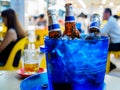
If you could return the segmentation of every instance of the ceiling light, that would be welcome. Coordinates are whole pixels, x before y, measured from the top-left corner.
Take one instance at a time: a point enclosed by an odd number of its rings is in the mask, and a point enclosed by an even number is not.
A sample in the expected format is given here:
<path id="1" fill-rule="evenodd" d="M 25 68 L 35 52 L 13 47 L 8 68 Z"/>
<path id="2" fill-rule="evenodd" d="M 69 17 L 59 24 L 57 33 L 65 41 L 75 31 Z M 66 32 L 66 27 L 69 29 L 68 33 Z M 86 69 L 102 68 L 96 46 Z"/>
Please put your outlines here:
<path id="1" fill-rule="evenodd" d="M 82 1 L 84 0 L 78 0 L 78 1 L 84 9 L 85 7 L 86 9 L 86 6 L 84 2 Z"/>
<path id="2" fill-rule="evenodd" d="M 106 4 L 106 1 L 108 0 L 102 0 L 102 4 Z"/>
<path id="3" fill-rule="evenodd" d="M 109 6 L 113 6 L 114 4 L 115 3 L 111 2 L 110 1 Z"/>
<path id="4" fill-rule="evenodd" d="M 103 5 L 98 6 L 101 8 L 103 8 Z"/>
<path id="5" fill-rule="evenodd" d="M 120 5 L 118 5 L 116 9 L 120 9 Z"/>

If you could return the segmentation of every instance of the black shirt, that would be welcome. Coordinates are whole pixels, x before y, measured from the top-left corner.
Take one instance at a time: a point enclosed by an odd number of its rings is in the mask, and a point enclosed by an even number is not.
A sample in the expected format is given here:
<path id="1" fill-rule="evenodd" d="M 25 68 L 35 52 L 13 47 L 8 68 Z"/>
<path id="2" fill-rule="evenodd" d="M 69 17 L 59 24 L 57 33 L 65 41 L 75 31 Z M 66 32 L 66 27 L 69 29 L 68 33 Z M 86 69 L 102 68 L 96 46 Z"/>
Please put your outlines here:
<path id="1" fill-rule="evenodd" d="M 10 43 L 0 54 L 0 66 L 4 66 L 6 64 L 7 60 L 13 48 L 17 42 L 22 38 L 19 38 L 18 34 L 17 34 L 17 40 L 13 42 Z M 18 55 L 17 56 L 20 56 L 21 53 L 18 53 Z M 17 33 L 17 32 L 16 32 Z M 18 60 L 19 61 L 19 60 Z M 15 66 L 16 66 L 16 65 Z"/>

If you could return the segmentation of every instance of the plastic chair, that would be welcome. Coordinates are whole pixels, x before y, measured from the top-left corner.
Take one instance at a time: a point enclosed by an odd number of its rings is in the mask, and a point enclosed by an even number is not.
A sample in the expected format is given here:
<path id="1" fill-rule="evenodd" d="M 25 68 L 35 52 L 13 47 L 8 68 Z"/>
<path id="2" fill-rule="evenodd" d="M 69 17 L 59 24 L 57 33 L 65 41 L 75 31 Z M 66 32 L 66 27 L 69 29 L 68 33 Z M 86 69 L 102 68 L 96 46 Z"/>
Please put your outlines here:
<path id="1" fill-rule="evenodd" d="M 106 67 L 106 73 L 108 74 L 110 71 L 110 54 L 114 54 L 115 58 L 117 58 L 118 59 L 120 55 L 120 51 L 111 51 L 108 53 L 108 57 Z"/>
<path id="2" fill-rule="evenodd" d="M 45 50 L 46 50 L 44 45 L 42 46 L 40 46 L 40 52 L 45 54 L 43 55 L 41 60 L 40 67 L 46 69 L 47 65 L 46 67 L 46 63 Z"/>
<path id="3" fill-rule="evenodd" d="M 7 27 L 2 23 L 2 28 L 3 26 L 2 32 L 6 32 L 7 31 Z"/>
<path id="4" fill-rule="evenodd" d="M 111 51 L 112 55 L 113 53 L 115 57 L 117 60 L 120 56 L 120 51 Z"/>
<path id="5" fill-rule="evenodd" d="M 26 38 L 27 40 L 26 36 L 25 38 L 23 38 L 16 43 L 16 44 L 11 51 L 11 52 L 5 65 L 4 66 L 0 66 L 0 70 L 16 70 L 22 67 L 22 62 L 20 59 L 18 65 L 19 66 L 15 67 L 13 65 L 15 56 L 18 51 L 20 51 L 21 55 L 22 55 L 26 42 Z M 20 55 L 20 57 L 21 57 L 21 56 Z"/>
<path id="6" fill-rule="evenodd" d="M 35 30 L 36 39 L 35 46 L 37 48 L 38 48 L 42 45 L 44 45 L 44 37 L 48 35 L 48 30 Z"/>
<path id="7" fill-rule="evenodd" d="M 2 29 L 0 31 L 0 40 L 2 41 L 5 36 L 7 28 L 4 24 L 0 25 L 2 26 Z"/>
<path id="8" fill-rule="evenodd" d="M 106 73 L 107 75 L 110 71 L 110 52 L 108 52 L 108 56 L 106 66 Z"/>
<path id="9" fill-rule="evenodd" d="M 46 69 L 46 59 L 45 54 L 42 58 L 40 65 L 40 67 Z"/>

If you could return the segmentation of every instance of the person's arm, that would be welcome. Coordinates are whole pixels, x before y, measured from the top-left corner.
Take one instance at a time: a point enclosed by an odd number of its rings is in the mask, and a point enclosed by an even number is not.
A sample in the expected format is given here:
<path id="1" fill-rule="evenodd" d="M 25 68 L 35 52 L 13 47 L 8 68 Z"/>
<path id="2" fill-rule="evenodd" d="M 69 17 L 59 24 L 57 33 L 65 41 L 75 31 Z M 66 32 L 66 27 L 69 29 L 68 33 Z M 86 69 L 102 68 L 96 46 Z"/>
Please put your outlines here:
<path id="1" fill-rule="evenodd" d="M 3 41 L 1 42 L 0 47 L 0 52 L 1 52 L 12 42 L 17 40 L 17 35 L 15 31 L 13 30 L 9 30 L 6 34 L 6 35 Z"/>

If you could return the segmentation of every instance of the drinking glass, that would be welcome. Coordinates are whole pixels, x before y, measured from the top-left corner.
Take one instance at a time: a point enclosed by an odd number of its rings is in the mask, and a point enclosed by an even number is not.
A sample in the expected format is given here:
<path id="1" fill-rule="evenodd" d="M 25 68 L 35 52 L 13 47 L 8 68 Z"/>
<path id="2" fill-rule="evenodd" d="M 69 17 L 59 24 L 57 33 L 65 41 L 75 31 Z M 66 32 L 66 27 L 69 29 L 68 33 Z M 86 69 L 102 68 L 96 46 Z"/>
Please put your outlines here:
<path id="1" fill-rule="evenodd" d="M 39 64 L 40 62 L 39 57 L 40 59 L 39 55 L 39 51 L 34 49 L 27 49 L 25 50 L 24 51 L 24 60 L 23 65 L 25 73 L 32 74 L 37 73 L 39 69 Z"/>

